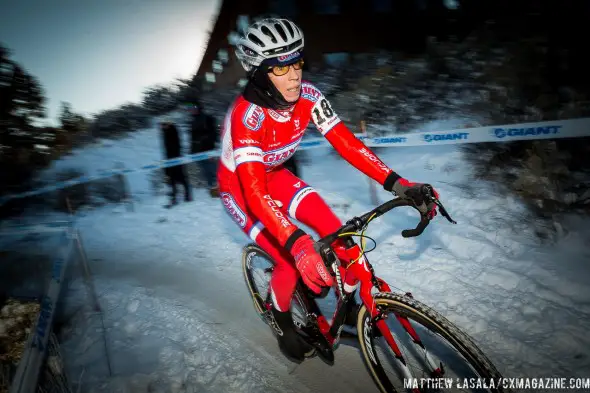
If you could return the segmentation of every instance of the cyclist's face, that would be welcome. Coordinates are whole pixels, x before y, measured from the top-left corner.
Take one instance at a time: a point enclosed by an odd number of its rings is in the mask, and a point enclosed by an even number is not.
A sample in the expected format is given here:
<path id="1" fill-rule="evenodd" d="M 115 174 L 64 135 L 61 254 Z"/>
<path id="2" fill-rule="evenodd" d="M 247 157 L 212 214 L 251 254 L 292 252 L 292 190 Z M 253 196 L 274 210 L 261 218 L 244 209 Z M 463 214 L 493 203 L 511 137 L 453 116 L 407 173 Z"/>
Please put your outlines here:
<path id="1" fill-rule="evenodd" d="M 271 72 L 268 74 L 270 79 L 274 85 L 277 89 L 288 102 L 295 102 L 299 98 L 301 87 L 302 70 L 301 68 L 297 70 L 293 66 L 289 66 L 289 70 L 285 75 L 278 76 Z"/>

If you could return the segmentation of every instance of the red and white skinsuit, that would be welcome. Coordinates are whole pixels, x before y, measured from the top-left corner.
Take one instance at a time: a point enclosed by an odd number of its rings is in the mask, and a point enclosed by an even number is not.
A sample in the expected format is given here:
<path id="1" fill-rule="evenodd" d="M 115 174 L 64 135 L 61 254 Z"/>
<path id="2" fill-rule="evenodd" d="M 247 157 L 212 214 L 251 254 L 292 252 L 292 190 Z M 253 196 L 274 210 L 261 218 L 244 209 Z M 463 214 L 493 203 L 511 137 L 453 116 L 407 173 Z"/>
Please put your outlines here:
<path id="1" fill-rule="evenodd" d="M 342 225 L 340 221 L 314 189 L 281 165 L 293 155 L 301 141 L 309 122 L 313 121 L 316 127 L 342 157 L 359 170 L 382 185 L 391 170 L 379 159 L 343 124 L 321 92 L 310 83 L 303 82 L 301 86 L 301 97 L 289 111 L 276 111 L 258 106 L 247 101 L 241 95 L 234 103 L 225 118 L 222 134 L 222 152 L 218 173 L 218 179 L 222 202 L 229 214 L 248 236 L 267 252 L 277 263 L 271 281 L 271 294 L 274 306 L 280 311 L 288 311 L 299 273 L 295 267 L 293 258 L 284 246 L 288 238 L 298 227 L 291 222 L 289 217 L 307 225 L 323 237 L 335 231 Z M 354 290 L 362 274 L 370 275 L 363 256 L 357 264 L 352 265 L 345 280 L 347 293 Z M 359 256 L 360 250 L 358 246 L 348 250 L 337 244 L 335 250 L 345 266 Z M 371 296 L 371 288 L 361 288 L 361 297 Z"/>

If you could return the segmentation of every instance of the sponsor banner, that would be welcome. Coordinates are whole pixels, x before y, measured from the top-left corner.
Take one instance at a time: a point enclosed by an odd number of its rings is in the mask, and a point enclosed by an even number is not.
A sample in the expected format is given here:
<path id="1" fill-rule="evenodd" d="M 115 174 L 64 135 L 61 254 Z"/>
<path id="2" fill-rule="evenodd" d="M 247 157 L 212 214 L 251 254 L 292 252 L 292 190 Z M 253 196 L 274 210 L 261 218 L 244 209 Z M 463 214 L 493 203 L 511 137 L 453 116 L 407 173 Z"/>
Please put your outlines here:
<path id="1" fill-rule="evenodd" d="M 377 137 L 358 136 L 367 146 L 372 147 L 425 146 L 443 144 L 456 144 L 494 142 L 507 142 L 516 141 L 582 137 L 590 136 L 590 118 L 580 118 L 576 119 L 494 126 L 448 130 L 406 133 Z M 173 159 L 157 161 L 135 169 L 125 169 L 102 171 L 95 175 L 82 176 L 71 180 L 55 183 L 32 191 L 0 197 L 0 206 L 12 199 L 34 196 L 80 184 L 120 174 L 125 174 L 146 171 L 199 161 L 212 157 L 217 157 L 221 154 L 218 149 L 205 152 L 193 154 Z M 322 137 L 305 139 L 301 140 L 298 150 L 329 146 L 327 140 Z M 256 120 L 251 124 L 256 127 Z"/>
<path id="2" fill-rule="evenodd" d="M 492 142 L 507 142 L 516 141 L 583 137 L 590 136 L 590 118 L 581 118 L 579 119 L 564 120 L 552 122 L 527 123 L 508 125 L 479 127 L 453 130 L 407 133 L 384 137 L 364 139 L 364 143 L 370 146 L 388 147 L 392 146 L 422 146 L 442 144 L 458 144 Z"/>

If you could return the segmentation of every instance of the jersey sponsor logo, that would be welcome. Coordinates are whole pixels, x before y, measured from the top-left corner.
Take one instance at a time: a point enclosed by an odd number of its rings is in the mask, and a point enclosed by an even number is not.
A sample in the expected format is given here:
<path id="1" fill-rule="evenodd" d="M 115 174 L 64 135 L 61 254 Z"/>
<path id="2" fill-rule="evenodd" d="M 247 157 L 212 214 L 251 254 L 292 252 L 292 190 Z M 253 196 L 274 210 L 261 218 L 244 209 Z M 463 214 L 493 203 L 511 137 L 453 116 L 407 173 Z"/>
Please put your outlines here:
<path id="1" fill-rule="evenodd" d="M 249 129 L 254 131 L 258 131 L 262 127 L 263 121 L 265 117 L 264 112 L 261 107 L 257 106 L 258 105 L 251 104 L 247 111 L 245 113 L 243 119 L 243 124 Z"/>
<path id="2" fill-rule="evenodd" d="M 298 51 L 297 51 L 290 54 L 280 56 L 277 58 L 279 62 L 286 62 L 296 58 L 300 56 L 300 52 Z"/>
<path id="3" fill-rule="evenodd" d="M 260 143 L 261 142 L 251 139 L 239 139 L 239 143 L 244 144 L 255 144 L 259 145 Z"/>
<path id="4" fill-rule="evenodd" d="M 228 213 L 232 218 L 239 226 L 243 228 L 246 226 L 247 218 L 245 214 L 239 207 L 233 198 L 229 193 L 222 192 L 221 195 L 222 202 Z"/>
<path id="5" fill-rule="evenodd" d="M 305 186 L 305 187 L 299 190 L 294 196 L 290 202 L 288 207 L 288 211 L 290 216 L 295 218 L 298 207 L 305 197 L 311 193 L 316 192 L 313 188 L 309 186 Z"/>
<path id="6" fill-rule="evenodd" d="M 320 92 L 311 85 L 307 84 L 302 84 L 301 91 L 301 97 L 306 99 L 314 103 L 318 101 L 322 96 L 321 92 Z"/>
<path id="7" fill-rule="evenodd" d="M 519 136 L 531 136 L 546 135 L 559 134 L 559 129 L 563 127 L 560 125 L 554 125 L 556 126 L 536 127 L 514 128 L 494 128 L 491 134 L 498 138 L 512 137 Z"/>
<path id="8" fill-rule="evenodd" d="M 262 149 L 255 147 L 248 146 L 246 147 L 239 148 L 234 151 L 234 159 L 236 166 L 246 162 L 263 162 L 263 156 Z"/>
<path id="9" fill-rule="evenodd" d="M 299 144 L 300 140 L 295 141 L 295 142 L 273 151 L 265 152 L 263 160 L 266 165 L 271 165 L 273 166 L 278 165 L 284 162 L 292 156 L 296 150 Z"/>
<path id="10" fill-rule="evenodd" d="M 457 133 L 435 134 L 427 134 L 423 135 L 423 137 L 424 141 L 429 142 L 446 141 L 453 140 L 451 141 L 458 140 L 464 140 L 468 139 L 468 137 L 469 133 L 465 132 L 461 133 Z"/>
<path id="11" fill-rule="evenodd" d="M 267 111 L 270 117 L 278 122 L 284 123 L 290 120 L 292 115 L 293 109 L 282 111 L 277 111 L 270 109 Z"/>
<path id="12" fill-rule="evenodd" d="M 298 139 L 300 139 L 305 131 L 305 129 L 301 130 L 300 130 L 295 133 L 291 138 L 291 140 Z"/>
<path id="13" fill-rule="evenodd" d="M 291 224 L 286 218 L 280 210 L 273 199 L 268 195 L 264 195 L 263 198 L 266 199 L 268 205 L 271 209 L 280 222 L 283 227 L 287 227 L 291 226 Z"/>
<path id="14" fill-rule="evenodd" d="M 389 172 L 389 169 L 380 159 L 367 149 L 367 148 L 363 147 L 362 149 L 361 147 L 360 153 L 364 155 L 366 157 L 372 162 L 376 164 L 379 169 L 385 172 Z"/>

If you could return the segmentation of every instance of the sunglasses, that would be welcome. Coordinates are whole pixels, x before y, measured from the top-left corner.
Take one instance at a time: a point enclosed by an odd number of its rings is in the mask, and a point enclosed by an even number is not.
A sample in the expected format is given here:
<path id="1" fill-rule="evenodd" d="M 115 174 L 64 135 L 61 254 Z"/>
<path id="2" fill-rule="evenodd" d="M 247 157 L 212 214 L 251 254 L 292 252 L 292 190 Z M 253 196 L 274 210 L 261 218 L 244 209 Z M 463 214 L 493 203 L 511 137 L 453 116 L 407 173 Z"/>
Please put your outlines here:
<path id="1" fill-rule="evenodd" d="M 276 76 L 282 76 L 288 73 L 291 66 L 296 70 L 301 70 L 304 64 L 304 60 L 300 59 L 294 63 L 285 65 L 276 65 L 268 68 L 268 73 L 272 73 Z"/>

